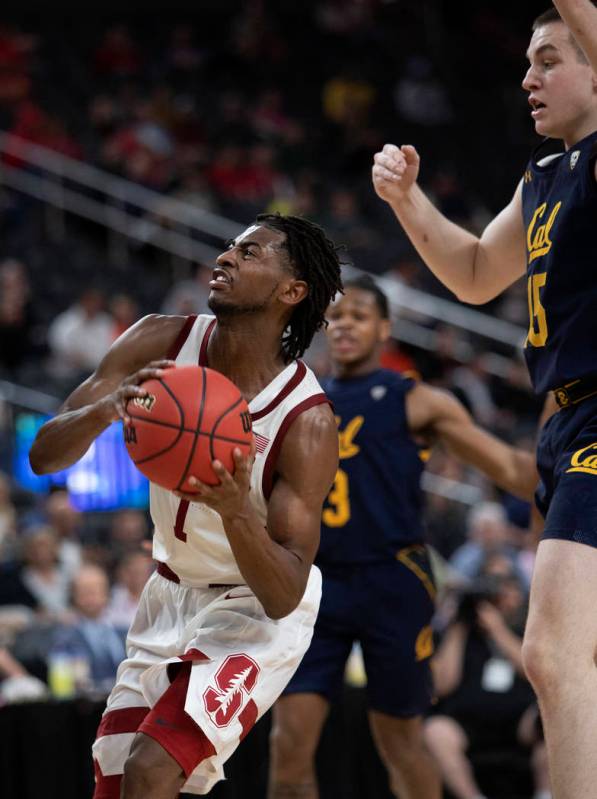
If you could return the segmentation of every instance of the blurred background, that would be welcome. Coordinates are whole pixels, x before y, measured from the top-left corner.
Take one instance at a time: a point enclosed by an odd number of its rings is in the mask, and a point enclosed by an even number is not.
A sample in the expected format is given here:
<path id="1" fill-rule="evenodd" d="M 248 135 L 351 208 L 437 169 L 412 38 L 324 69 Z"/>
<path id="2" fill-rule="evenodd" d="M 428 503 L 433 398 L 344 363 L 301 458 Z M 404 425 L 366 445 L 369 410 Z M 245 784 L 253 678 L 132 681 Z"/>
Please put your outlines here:
<path id="1" fill-rule="evenodd" d="M 530 2 L 521 10 L 496 2 L 421 0 L 200 1 L 191 12 L 176 2 L 153 12 L 105 4 L 82 19 L 57 13 L 43 20 L 26 9 L 0 17 L 0 678 L 0 791 L 8 797 L 90 797 L 92 779 L 87 748 L 122 651 L 124 635 L 153 562 L 141 545 L 151 536 L 146 483 L 128 462 L 117 425 L 105 432 L 76 467 L 51 477 L 36 478 L 28 468 L 27 451 L 36 432 L 70 390 L 92 371 L 114 339 L 145 313 L 205 313 L 211 263 L 224 244 L 263 210 L 302 214 L 322 224 L 337 243 L 345 245 L 346 274 L 361 269 L 375 274 L 391 298 L 394 336 L 384 354 L 384 364 L 455 392 L 478 422 L 510 441 L 532 448 L 542 399 L 532 395 L 522 356 L 528 314 L 525 288 L 518 283 L 486 307 L 461 306 L 422 264 L 369 180 L 373 154 L 386 142 L 415 144 L 422 158 L 421 184 L 444 213 L 476 233 L 509 201 L 536 140 L 522 88 L 530 24 L 548 3 Z M 433 453 L 426 474 L 428 540 L 437 554 L 438 573 L 445 586 L 437 620 L 438 642 L 463 618 L 472 641 L 480 638 L 486 662 L 497 659 L 489 627 L 479 627 L 468 605 L 488 601 L 514 631 L 521 633 L 533 559 L 528 506 L 501 492 L 441 451 Z M 540 789 L 542 750 L 530 690 L 512 662 L 510 678 L 489 679 L 474 657 L 459 686 L 451 686 L 453 716 L 473 725 L 486 718 L 496 735 L 475 734 L 470 756 L 489 797 L 532 797 Z M 361 667 L 357 649 L 349 666 L 345 702 L 333 714 L 321 748 L 322 797 L 390 796 L 366 731 Z M 225 796 L 265 796 L 267 719 L 234 757 L 229 781 L 215 790 Z M 318 336 L 305 359 L 322 375 L 329 369 L 324 340 Z M 32 735 L 42 753 L 44 768 L 29 768 Z M 338 784 L 337 757 L 348 764 Z"/>

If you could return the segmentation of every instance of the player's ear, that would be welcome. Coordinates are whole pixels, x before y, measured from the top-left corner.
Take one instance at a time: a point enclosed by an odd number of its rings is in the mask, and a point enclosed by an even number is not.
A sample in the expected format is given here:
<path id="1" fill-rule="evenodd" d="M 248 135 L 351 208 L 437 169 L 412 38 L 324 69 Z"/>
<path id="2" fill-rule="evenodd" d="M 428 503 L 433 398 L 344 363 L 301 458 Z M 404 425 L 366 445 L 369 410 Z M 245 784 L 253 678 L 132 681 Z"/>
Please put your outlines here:
<path id="1" fill-rule="evenodd" d="M 384 343 L 389 339 L 391 335 L 391 320 L 387 319 L 382 319 L 380 323 L 379 330 L 379 342 Z"/>
<path id="2" fill-rule="evenodd" d="M 293 279 L 287 283 L 287 284 L 280 296 L 280 300 L 284 303 L 290 305 L 296 305 L 308 296 L 308 285 L 304 280 Z"/>

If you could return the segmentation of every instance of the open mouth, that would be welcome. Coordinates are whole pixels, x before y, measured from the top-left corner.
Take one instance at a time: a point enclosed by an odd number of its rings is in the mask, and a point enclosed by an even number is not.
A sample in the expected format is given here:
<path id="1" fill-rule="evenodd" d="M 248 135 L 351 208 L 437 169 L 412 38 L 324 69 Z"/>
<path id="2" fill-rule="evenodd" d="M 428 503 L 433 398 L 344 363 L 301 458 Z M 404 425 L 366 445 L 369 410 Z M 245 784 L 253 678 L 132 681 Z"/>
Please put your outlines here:
<path id="1" fill-rule="evenodd" d="M 531 114 L 533 117 L 547 107 L 545 104 L 535 98 L 530 98 L 529 103 L 532 109 Z"/>
<path id="2" fill-rule="evenodd" d="M 213 269 L 213 274 L 212 279 L 209 284 L 212 288 L 217 286 L 221 287 L 225 285 L 231 285 L 232 281 L 231 277 L 225 270 L 220 268 Z"/>

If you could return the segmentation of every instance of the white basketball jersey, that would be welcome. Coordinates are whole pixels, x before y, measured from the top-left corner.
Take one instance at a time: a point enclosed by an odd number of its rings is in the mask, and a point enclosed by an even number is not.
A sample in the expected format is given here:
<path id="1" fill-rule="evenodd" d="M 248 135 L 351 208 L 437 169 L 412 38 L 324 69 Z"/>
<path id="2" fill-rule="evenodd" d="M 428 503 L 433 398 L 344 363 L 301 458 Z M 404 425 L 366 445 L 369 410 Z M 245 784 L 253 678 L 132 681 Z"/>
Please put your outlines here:
<path id="1" fill-rule="evenodd" d="M 244 580 L 235 561 L 219 514 L 202 503 L 180 501 L 172 492 L 150 483 L 150 509 L 155 528 L 153 547 L 153 558 L 167 566 L 182 583 L 193 586 L 203 586 L 211 584 L 243 584 Z M 293 361 L 249 403 L 256 446 L 256 456 L 252 472 L 250 500 L 265 527 L 267 516 L 267 501 L 272 489 L 276 463 L 284 437 L 293 420 L 304 410 L 328 401 L 312 371 L 301 361 Z M 207 343 L 216 323 L 215 318 L 207 315 L 189 316 L 169 355 L 178 365 L 198 364 L 207 366 Z"/>

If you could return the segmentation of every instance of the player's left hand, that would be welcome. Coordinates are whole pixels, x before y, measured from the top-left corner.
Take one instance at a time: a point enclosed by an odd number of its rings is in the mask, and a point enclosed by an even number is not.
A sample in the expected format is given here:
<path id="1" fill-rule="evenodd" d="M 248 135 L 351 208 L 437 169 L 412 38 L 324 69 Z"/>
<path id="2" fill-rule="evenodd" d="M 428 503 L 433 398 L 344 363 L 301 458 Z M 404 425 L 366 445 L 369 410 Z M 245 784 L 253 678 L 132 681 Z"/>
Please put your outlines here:
<path id="1" fill-rule="evenodd" d="M 253 441 L 249 454 L 245 457 L 239 448 L 233 449 L 234 473 L 230 473 L 219 460 L 212 461 L 212 467 L 220 483 L 212 486 L 204 483 L 193 476 L 189 476 L 188 483 L 197 489 L 195 493 L 183 492 L 174 492 L 179 498 L 191 502 L 201 502 L 214 510 L 224 518 L 229 518 L 245 514 L 247 510 L 247 505 L 250 488 L 250 479 L 256 451 Z"/>

